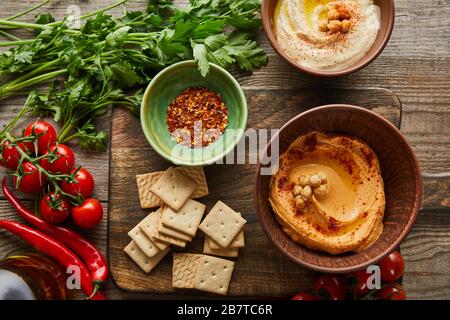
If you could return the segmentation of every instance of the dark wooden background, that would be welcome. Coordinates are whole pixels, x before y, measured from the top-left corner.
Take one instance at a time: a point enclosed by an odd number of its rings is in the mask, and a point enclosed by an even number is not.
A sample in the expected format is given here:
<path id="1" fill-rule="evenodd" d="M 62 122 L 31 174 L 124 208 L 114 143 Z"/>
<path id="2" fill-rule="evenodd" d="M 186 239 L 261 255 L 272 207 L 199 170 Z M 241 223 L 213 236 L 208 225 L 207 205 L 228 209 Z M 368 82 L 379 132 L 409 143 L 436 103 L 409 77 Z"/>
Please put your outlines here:
<path id="1" fill-rule="evenodd" d="M 233 69 L 234 74 L 245 90 L 299 90 L 311 88 L 326 90 L 377 88 L 385 88 L 398 95 L 403 105 L 402 123 L 401 128 L 414 147 L 421 164 L 426 181 L 425 191 L 427 200 L 415 226 L 401 248 L 406 260 L 404 284 L 410 299 L 450 299 L 450 293 L 450 89 L 450 44 L 448 32 L 450 28 L 450 6 L 446 1 L 434 0 L 396 0 L 396 24 L 391 41 L 383 53 L 373 64 L 356 74 L 336 79 L 321 79 L 299 73 L 275 55 L 261 31 L 258 37 L 270 56 L 270 64 L 250 75 Z M 83 153 L 78 157 L 79 162 L 94 172 L 97 182 L 97 195 L 107 208 L 108 203 L 109 175 L 110 168 L 109 163 L 110 153 Z M 44 8 L 57 17 L 65 15 L 69 5 L 78 4 L 84 13 L 112 4 L 115 0 L 84 1 L 54 0 Z M 28 249 L 21 240 L 0 230 L 0 258 Z M 5 0 L 0 3 L 0 17 L 4 18 L 31 6 L 40 1 L 19 1 Z M 17 98 L 0 102 L 0 124 L 4 123 L 17 112 L 24 100 Z M 158 298 L 158 296 L 124 292 L 119 290 L 111 280 L 106 289 L 109 298 L 138 299 Z M 106 252 L 107 242 L 107 223 L 105 218 L 102 224 L 88 236 Z M 0 197 L 0 217 L 16 218 L 15 214 L 4 199 Z M 130 8 L 145 8 L 146 1 L 133 1 L 126 6 Z M 104 121 L 105 129 L 109 130 L 109 118 Z M 27 16 L 24 20 L 32 20 L 32 16 Z M 129 130 L 141 130 L 133 127 Z"/>

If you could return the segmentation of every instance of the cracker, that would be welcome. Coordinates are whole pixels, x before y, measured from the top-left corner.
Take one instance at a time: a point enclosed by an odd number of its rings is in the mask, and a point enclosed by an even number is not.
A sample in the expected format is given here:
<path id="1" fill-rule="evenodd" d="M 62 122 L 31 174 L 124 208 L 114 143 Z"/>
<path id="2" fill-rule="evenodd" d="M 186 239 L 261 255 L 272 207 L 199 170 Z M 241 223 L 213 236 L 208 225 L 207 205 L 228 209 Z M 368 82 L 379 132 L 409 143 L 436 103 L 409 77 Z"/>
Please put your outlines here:
<path id="1" fill-rule="evenodd" d="M 158 233 L 160 233 L 166 236 L 181 240 L 183 241 L 190 242 L 192 241 L 192 237 L 187 235 L 183 233 L 165 226 L 161 223 L 158 227 Z"/>
<path id="2" fill-rule="evenodd" d="M 233 271 L 235 262 L 219 258 L 208 256 L 204 256 L 199 260 L 194 282 L 194 288 L 204 291 L 223 295 L 227 294 Z"/>
<path id="3" fill-rule="evenodd" d="M 157 255 L 160 251 L 158 247 L 142 232 L 138 224 L 137 226 L 132 229 L 128 234 L 130 237 L 143 252 L 145 253 L 147 257 L 151 258 Z"/>
<path id="4" fill-rule="evenodd" d="M 199 227 L 202 231 L 218 244 L 225 248 L 229 246 L 242 229 L 246 222 L 239 214 L 234 211 L 221 201 L 219 201 L 208 214 Z"/>
<path id="5" fill-rule="evenodd" d="M 159 197 L 170 207 L 176 211 L 178 211 L 190 197 L 197 186 L 195 182 L 194 182 L 179 171 L 174 168 L 175 167 L 170 167 L 160 178 L 155 184 L 150 187 L 150 191 L 157 195 Z"/>
<path id="6" fill-rule="evenodd" d="M 239 248 L 237 247 L 233 248 L 233 247 L 224 248 L 212 249 L 209 244 L 210 243 L 209 239 L 210 238 L 206 236 L 204 242 L 204 246 L 203 253 L 218 256 L 234 258 L 239 256 Z"/>
<path id="7" fill-rule="evenodd" d="M 163 242 L 153 239 L 154 234 L 157 232 L 157 229 L 160 217 L 161 211 L 161 209 L 160 209 L 155 212 L 154 212 L 149 215 L 142 221 L 138 224 L 138 225 L 141 230 L 158 248 L 158 249 L 162 251 L 166 249 L 170 245 L 167 243 Z"/>
<path id="8" fill-rule="evenodd" d="M 172 282 L 173 288 L 194 288 L 194 281 L 199 260 L 202 258 L 202 255 L 192 254 L 174 253 L 173 256 Z"/>
<path id="9" fill-rule="evenodd" d="M 150 191 L 151 186 L 152 186 L 159 180 L 163 173 L 164 172 L 156 172 L 143 175 L 137 175 L 136 180 L 138 189 L 139 199 L 141 207 L 145 209 L 148 208 L 154 208 L 162 205 L 163 202 L 157 195 Z"/>
<path id="10" fill-rule="evenodd" d="M 170 248 L 167 248 L 151 258 L 147 257 L 144 252 L 140 249 L 134 241 L 131 241 L 124 250 L 125 253 L 141 268 L 144 272 L 149 273 L 154 269 L 170 250 Z"/>
<path id="11" fill-rule="evenodd" d="M 244 230 L 241 230 L 234 240 L 232 242 L 228 248 L 243 248 L 245 247 L 245 243 Z M 224 248 L 215 242 L 215 241 L 208 237 L 209 247 L 214 250 L 215 249 L 219 249 Z"/>
<path id="12" fill-rule="evenodd" d="M 153 193 L 150 189 L 161 177 L 164 173 L 164 171 L 160 171 L 142 175 L 137 175 L 136 178 L 139 196 L 140 203 L 142 208 L 154 208 L 162 206 L 164 203 L 157 195 Z M 176 169 L 195 182 L 197 186 L 193 193 L 192 192 L 191 198 L 195 199 L 204 197 L 208 195 L 209 193 L 208 187 L 203 167 L 177 167 Z"/>
<path id="13" fill-rule="evenodd" d="M 163 234 L 159 232 L 157 232 L 157 233 L 153 235 L 152 239 L 156 241 L 162 242 L 168 244 L 174 245 L 183 248 L 185 248 L 187 244 L 187 241 L 185 241 L 168 236 Z"/>
<path id="14" fill-rule="evenodd" d="M 169 207 L 166 208 L 163 213 L 161 219 L 163 225 L 165 226 L 184 233 L 192 237 L 196 235 L 197 230 L 202 218 L 206 208 L 207 207 L 203 204 L 189 198 L 183 206 L 179 211 L 175 211 Z"/>

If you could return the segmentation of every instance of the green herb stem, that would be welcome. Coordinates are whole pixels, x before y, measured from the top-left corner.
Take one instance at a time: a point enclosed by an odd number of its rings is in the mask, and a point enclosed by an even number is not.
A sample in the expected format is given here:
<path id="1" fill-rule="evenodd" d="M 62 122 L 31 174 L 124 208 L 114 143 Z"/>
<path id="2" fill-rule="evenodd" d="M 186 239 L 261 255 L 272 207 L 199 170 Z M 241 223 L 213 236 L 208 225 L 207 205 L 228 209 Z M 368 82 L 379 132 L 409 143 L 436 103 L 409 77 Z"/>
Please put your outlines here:
<path id="1" fill-rule="evenodd" d="M 41 7 L 49 3 L 51 1 L 49 0 L 45 0 L 45 1 L 31 8 L 19 13 L 5 19 L 6 20 L 13 20 L 17 18 L 25 15 L 40 8 Z"/>
<path id="2" fill-rule="evenodd" d="M 2 25 L 15 28 L 34 29 L 43 30 L 47 28 L 49 28 L 45 25 L 31 23 L 19 22 L 6 20 L 4 19 L 0 19 L 0 25 Z"/>
<path id="3" fill-rule="evenodd" d="M 17 46 L 25 44 L 33 43 L 35 41 L 33 40 L 16 40 L 14 41 L 8 41 L 0 42 L 0 47 Z"/>
<path id="4" fill-rule="evenodd" d="M 17 41 L 21 41 L 21 39 L 13 35 L 2 30 L 0 30 L 0 35 L 1 35 L 11 40 Z"/>
<path id="5" fill-rule="evenodd" d="M 5 87 L 9 87 L 25 81 L 43 72 L 50 71 L 50 69 L 54 68 L 62 61 L 59 59 L 55 59 L 55 60 L 45 63 L 20 77 L 15 79 L 8 83 Z M 2 92 L 3 86 L 1 89 L 0 87 L 0 92 Z"/>
<path id="6" fill-rule="evenodd" d="M 0 88 L 0 100 L 7 97 L 11 92 L 34 85 L 47 81 L 56 77 L 61 76 L 67 73 L 68 71 L 67 69 L 63 69 L 61 70 L 55 71 L 40 75 L 36 77 L 32 78 L 20 83 L 12 85 L 8 85 L 5 87 Z"/>

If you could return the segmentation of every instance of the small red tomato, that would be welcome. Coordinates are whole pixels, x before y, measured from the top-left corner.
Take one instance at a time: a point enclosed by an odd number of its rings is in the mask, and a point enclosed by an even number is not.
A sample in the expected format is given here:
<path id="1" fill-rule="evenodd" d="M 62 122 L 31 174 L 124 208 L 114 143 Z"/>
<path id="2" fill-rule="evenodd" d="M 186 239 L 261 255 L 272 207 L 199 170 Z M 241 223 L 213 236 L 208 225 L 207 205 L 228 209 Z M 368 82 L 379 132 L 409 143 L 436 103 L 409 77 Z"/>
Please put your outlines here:
<path id="1" fill-rule="evenodd" d="M 80 206 L 74 206 L 72 209 L 72 218 L 76 225 L 82 228 L 87 229 L 91 229 L 95 227 L 99 224 L 102 219 L 103 213 L 103 207 L 97 199 L 89 198 L 84 201 Z"/>
<path id="2" fill-rule="evenodd" d="M 91 173 L 86 169 L 82 167 L 78 171 L 75 176 L 75 179 L 79 182 L 69 183 L 63 179 L 61 186 L 62 190 L 66 193 L 70 194 L 77 197 L 80 193 L 84 198 L 88 198 L 93 193 L 95 182 L 94 184 L 94 179 Z M 76 169 L 74 169 L 70 172 L 73 174 L 75 173 Z"/>
<path id="3" fill-rule="evenodd" d="M 16 146 L 12 146 L 9 141 L 5 141 L 2 145 L 1 150 L 2 150 L 1 155 L 1 159 L 0 164 L 5 167 L 13 170 L 17 169 L 18 164 L 21 158 L 21 153 L 17 150 Z M 24 144 L 18 144 L 18 147 L 23 150 L 25 149 L 23 145 Z"/>
<path id="4" fill-rule="evenodd" d="M 358 271 L 352 274 L 350 277 L 353 278 L 353 291 L 356 296 L 359 297 L 366 295 L 371 291 L 368 287 L 368 280 L 373 275 L 364 270 L 360 271 Z"/>
<path id="5" fill-rule="evenodd" d="M 314 288 L 316 295 L 326 300 L 344 300 L 346 295 L 346 284 L 343 278 L 333 275 L 323 275 L 317 279 L 315 283 Z"/>
<path id="6" fill-rule="evenodd" d="M 384 300 L 406 300 L 406 293 L 404 289 L 398 284 L 393 284 L 391 285 L 387 285 L 383 287 L 376 293 L 376 297 L 379 299 Z"/>
<path id="7" fill-rule="evenodd" d="M 41 160 L 41 166 L 49 172 L 54 173 L 65 174 L 69 173 L 72 169 L 74 165 L 75 161 L 75 156 L 71 148 L 65 145 L 61 144 L 55 144 L 49 147 L 50 153 L 54 153 L 57 158 L 48 160 L 50 159 L 45 158 Z M 48 151 L 46 154 L 49 155 Z"/>
<path id="8" fill-rule="evenodd" d="M 38 150 L 37 150 L 39 154 L 43 154 L 47 152 L 49 146 L 54 144 L 56 142 L 57 138 L 56 130 L 54 128 L 50 123 L 41 120 L 37 120 L 36 122 L 29 124 L 24 133 L 24 138 L 33 135 L 40 135 L 37 141 Z M 36 152 L 34 142 L 25 142 L 26 147 L 32 152 Z"/>
<path id="9" fill-rule="evenodd" d="M 50 223 L 55 224 L 62 223 L 68 218 L 70 211 L 71 206 L 69 201 L 67 199 L 63 198 L 59 194 L 55 196 L 54 191 L 50 194 L 46 194 L 44 198 L 40 201 L 40 212 L 43 219 Z"/>
<path id="10" fill-rule="evenodd" d="M 400 253 L 395 251 L 389 255 L 381 260 L 379 264 L 381 273 L 381 280 L 385 282 L 393 282 L 399 279 L 403 275 L 404 269 L 405 263 L 404 265 L 404 260 Z"/>
<path id="11" fill-rule="evenodd" d="M 291 300 L 295 300 L 312 301 L 319 300 L 318 297 L 315 296 L 311 294 L 302 292 L 295 295 L 291 298 Z"/>
<path id="12" fill-rule="evenodd" d="M 21 191 L 25 193 L 37 193 L 41 190 L 45 183 L 47 177 L 41 173 L 35 165 L 30 162 L 26 162 L 21 165 L 21 170 L 23 171 L 23 175 L 20 181 L 18 188 Z M 18 179 L 16 175 L 13 180 L 15 185 L 17 186 L 17 181 Z"/>

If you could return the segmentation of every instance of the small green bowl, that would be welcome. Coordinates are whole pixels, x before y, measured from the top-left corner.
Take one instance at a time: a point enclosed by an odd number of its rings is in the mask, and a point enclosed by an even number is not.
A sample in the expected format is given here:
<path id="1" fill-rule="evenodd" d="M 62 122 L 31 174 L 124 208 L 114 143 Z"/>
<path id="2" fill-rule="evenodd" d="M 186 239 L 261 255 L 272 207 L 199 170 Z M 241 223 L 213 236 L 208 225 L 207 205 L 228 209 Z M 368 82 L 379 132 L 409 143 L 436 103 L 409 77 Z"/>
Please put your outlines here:
<path id="1" fill-rule="evenodd" d="M 166 159 L 177 165 L 188 166 L 200 166 L 209 165 L 221 159 L 232 151 L 242 137 L 246 128 L 248 115 L 246 98 L 239 84 L 231 74 L 224 69 L 214 64 L 210 64 L 210 72 L 205 78 L 199 73 L 197 63 L 192 60 L 175 64 L 161 71 L 150 83 L 144 95 L 141 110 L 141 123 L 142 129 L 148 141 L 155 151 Z M 190 148 L 178 144 L 170 134 L 167 123 L 167 113 L 170 103 L 184 90 L 192 87 L 205 87 L 220 94 L 228 109 L 229 117 L 229 125 L 221 137 L 215 142 L 203 148 Z"/>

